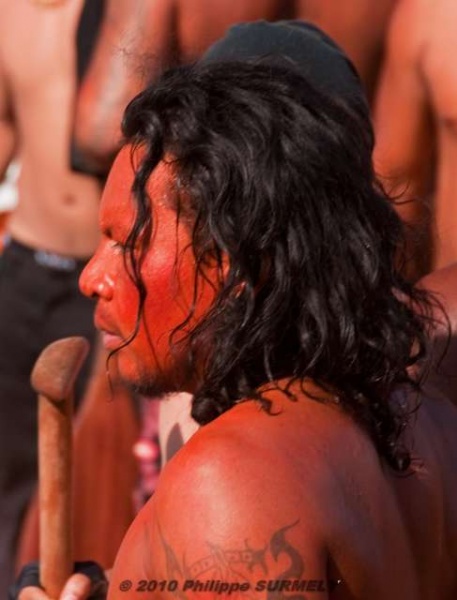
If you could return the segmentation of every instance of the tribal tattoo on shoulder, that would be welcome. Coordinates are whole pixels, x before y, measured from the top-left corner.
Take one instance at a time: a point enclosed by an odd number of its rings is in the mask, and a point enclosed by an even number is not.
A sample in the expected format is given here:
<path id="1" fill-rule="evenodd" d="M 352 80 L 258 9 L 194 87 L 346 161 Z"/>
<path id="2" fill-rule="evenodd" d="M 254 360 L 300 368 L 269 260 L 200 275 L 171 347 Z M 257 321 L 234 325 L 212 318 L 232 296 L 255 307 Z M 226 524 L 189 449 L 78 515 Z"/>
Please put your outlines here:
<path id="1" fill-rule="evenodd" d="M 161 541 L 165 552 L 167 576 L 168 580 L 181 582 L 172 592 L 181 600 L 189 600 L 196 592 L 209 599 L 229 597 L 233 599 L 240 598 L 246 599 L 263 597 L 259 592 L 263 592 L 266 600 L 305 600 L 313 597 L 313 592 L 332 591 L 340 582 L 312 579 L 306 574 L 304 561 L 298 550 L 287 540 L 287 532 L 298 524 L 298 520 L 274 532 L 269 541 L 264 547 L 256 548 L 251 546 L 248 540 L 244 540 L 244 546 L 239 548 L 226 548 L 207 541 L 208 553 L 196 561 L 189 563 L 184 554 L 180 560 L 161 532 Z M 281 573 L 273 572 L 272 559 L 276 565 L 279 561 L 287 566 Z"/>

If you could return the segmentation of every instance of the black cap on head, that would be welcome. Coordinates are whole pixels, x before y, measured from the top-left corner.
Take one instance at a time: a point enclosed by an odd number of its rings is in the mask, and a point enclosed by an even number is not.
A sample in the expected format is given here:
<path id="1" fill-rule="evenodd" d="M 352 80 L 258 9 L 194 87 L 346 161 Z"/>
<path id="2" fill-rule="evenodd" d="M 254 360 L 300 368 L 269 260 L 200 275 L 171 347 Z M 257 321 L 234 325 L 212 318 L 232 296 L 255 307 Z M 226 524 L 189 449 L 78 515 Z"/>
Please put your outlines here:
<path id="1" fill-rule="evenodd" d="M 230 28 L 225 36 L 211 46 L 201 59 L 205 63 L 219 61 L 240 61 L 268 56 L 280 61 L 294 64 L 311 84 L 321 91 L 335 97 L 343 98 L 349 101 L 366 102 L 365 94 L 360 80 L 354 67 L 348 58 L 332 39 L 312 24 L 296 20 L 273 22 L 262 21 L 238 24 Z"/>

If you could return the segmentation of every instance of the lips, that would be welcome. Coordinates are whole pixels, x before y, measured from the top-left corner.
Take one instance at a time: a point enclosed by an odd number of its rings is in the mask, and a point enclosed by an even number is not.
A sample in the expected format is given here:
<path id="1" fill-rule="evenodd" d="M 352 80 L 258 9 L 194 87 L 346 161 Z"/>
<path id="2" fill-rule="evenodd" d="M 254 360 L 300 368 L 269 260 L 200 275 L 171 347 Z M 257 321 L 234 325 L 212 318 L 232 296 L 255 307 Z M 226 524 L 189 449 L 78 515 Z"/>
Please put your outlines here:
<path id="1" fill-rule="evenodd" d="M 108 332 L 101 330 L 101 337 L 102 343 L 105 349 L 110 350 L 114 350 L 118 348 L 123 344 L 123 340 L 120 336 L 112 334 Z"/>
<path id="2" fill-rule="evenodd" d="M 124 341 L 123 337 L 116 333 L 115 328 L 109 324 L 107 324 L 106 320 L 101 317 L 100 313 L 96 312 L 94 320 L 95 327 L 100 331 L 102 343 L 105 349 L 109 350 L 113 350 L 118 348 L 122 345 Z"/>

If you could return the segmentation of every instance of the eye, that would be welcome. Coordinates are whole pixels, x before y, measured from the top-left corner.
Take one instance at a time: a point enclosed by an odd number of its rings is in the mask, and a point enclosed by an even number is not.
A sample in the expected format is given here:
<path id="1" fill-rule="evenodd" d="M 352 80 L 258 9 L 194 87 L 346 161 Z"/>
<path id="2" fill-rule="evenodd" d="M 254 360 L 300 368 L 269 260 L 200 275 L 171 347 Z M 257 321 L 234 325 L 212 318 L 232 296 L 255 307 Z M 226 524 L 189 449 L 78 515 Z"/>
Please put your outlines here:
<path id="1" fill-rule="evenodd" d="M 113 240 L 111 240 L 110 243 L 111 248 L 115 251 L 115 253 L 120 255 L 124 255 L 130 252 L 131 248 L 128 246 L 119 241 Z"/>

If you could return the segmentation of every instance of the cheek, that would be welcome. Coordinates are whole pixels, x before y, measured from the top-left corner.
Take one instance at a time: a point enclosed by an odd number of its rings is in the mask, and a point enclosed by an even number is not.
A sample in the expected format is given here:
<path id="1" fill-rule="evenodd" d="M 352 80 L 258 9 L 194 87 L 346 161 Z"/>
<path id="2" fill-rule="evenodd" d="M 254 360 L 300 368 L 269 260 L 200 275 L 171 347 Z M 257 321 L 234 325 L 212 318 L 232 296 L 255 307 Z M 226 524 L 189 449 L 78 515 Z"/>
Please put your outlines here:
<path id="1" fill-rule="evenodd" d="M 192 251 L 189 249 L 181 253 L 178 263 L 173 256 L 169 258 L 156 261 L 145 269 L 143 273 L 144 280 L 148 282 L 147 290 L 148 294 L 146 299 L 143 319 L 150 334 L 155 333 L 169 336 L 172 331 L 187 320 L 193 310 L 193 316 L 183 331 L 189 331 L 208 311 L 215 298 L 216 293 L 211 284 L 202 277 L 198 277 L 197 288 L 197 293 L 195 293 L 195 264 Z M 156 339 L 159 335 L 153 335 Z"/>
<path id="2" fill-rule="evenodd" d="M 191 310 L 192 302 L 193 275 L 189 269 L 181 263 L 178 268 L 173 258 L 168 260 L 157 261 L 143 270 L 143 278 L 147 285 L 147 294 L 143 319 L 150 332 L 169 333 L 183 322 Z"/>
<path id="3" fill-rule="evenodd" d="M 137 287 L 128 274 L 123 264 L 123 260 L 119 260 L 116 271 L 113 272 L 114 284 L 116 291 L 115 300 L 116 298 L 116 311 L 120 328 L 122 332 L 125 336 L 129 335 L 134 329 L 137 319 L 140 295 Z"/>

